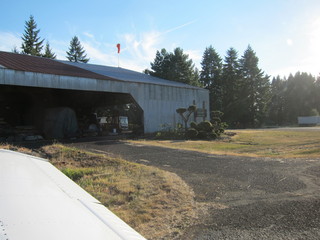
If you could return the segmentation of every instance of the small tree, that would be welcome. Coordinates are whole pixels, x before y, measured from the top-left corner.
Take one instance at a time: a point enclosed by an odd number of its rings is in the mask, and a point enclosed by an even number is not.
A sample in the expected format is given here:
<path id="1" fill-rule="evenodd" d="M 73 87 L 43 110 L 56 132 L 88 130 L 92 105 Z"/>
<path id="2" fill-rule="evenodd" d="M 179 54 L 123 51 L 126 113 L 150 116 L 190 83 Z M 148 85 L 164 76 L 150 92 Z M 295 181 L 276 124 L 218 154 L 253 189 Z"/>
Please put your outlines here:
<path id="1" fill-rule="evenodd" d="M 191 114 L 195 112 L 197 108 L 195 105 L 192 105 L 187 108 L 189 109 L 184 108 L 180 108 L 176 109 L 176 111 L 182 118 L 185 124 L 185 129 L 187 132 L 188 126 L 187 128 L 187 124 L 191 115 Z M 187 114 L 184 114 L 185 113 Z"/>
<path id="2" fill-rule="evenodd" d="M 49 42 L 47 42 L 45 47 L 45 51 L 43 55 L 42 56 L 46 58 L 55 59 L 56 59 L 56 54 L 52 52 L 51 48 L 50 47 Z"/>
<path id="3" fill-rule="evenodd" d="M 40 31 L 41 30 L 37 29 L 37 25 L 35 21 L 33 16 L 31 15 L 28 22 L 27 20 L 25 23 L 25 32 L 22 37 L 23 42 L 21 47 L 22 51 L 22 54 L 27 54 L 35 56 L 41 56 L 41 51 L 43 47 L 43 45 L 42 45 L 44 40 L 40 40 L 40 36 L 39 38 L 38 35 Z"/>
<path id="4" fill-rule="evenodd" d="M 70 44 L 69 51 L 65 52 L 67 53 L 67 59 L 72 62 L 81 62 L 86 63 L 90 60 L 89 59 L 85 53 L 85 51 L 81 45 L 81 44 L 77 36 L 74 36 L 70 42 Z"/>

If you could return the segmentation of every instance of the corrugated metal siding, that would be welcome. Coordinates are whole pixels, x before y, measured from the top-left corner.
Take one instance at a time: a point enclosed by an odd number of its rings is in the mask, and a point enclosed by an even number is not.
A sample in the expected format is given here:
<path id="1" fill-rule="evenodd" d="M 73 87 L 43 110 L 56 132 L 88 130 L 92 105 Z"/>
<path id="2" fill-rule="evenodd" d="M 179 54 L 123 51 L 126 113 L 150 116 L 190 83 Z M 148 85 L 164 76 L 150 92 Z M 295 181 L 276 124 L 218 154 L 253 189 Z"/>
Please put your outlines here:
<path id="1" fill-rule="evenodd" d="M 64 76 L 49 74 L 31 72 L 19 71 L 7 69 L 0 69 L 0 84 L 50 88 L 93 91 L 105 92 L 128 93 L 132 95 L 132 96 L 144 111 L 144 116 L 145 132 L 153 132 L 160 129 L 160 125 L 165 123 L 170 124 L 174 127 L 177 122 L 181 122 L 180 116 L 174 111 L 178 108 L 191 106 L 195 100 L 197 107 L 201 108 L 203 100 L 208 109 L 209 103 L 209 94 L 208 90 L 192 87 L 190 88 L 180 87 L 169 85 L 162 85 L 146 83 L 130 82 L 125 82 L 103 79 L 98 79 L 79 77 Z"/>

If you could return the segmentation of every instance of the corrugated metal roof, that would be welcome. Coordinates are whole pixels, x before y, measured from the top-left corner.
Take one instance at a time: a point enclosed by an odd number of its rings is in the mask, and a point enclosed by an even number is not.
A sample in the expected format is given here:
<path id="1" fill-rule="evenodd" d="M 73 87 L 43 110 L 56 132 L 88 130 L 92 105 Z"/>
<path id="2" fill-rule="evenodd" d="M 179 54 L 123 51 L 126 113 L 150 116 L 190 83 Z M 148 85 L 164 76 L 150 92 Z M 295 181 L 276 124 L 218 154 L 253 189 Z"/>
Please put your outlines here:
<path id="1" fill-rule="evenodd" d="M 155 77 L 142 73 L 122 68 L 91 64 L 80 63 L 76 63 L 67 61 L 61 61 L 61 62 L 84 69 L 91 71 L 95 73 L 110 77 L 116 79 L 130 82 L 145 83 L 161 85 L 173 86 L 178 87 L 191 88 L 200 89 L 197 87 L 193 86 L 179 82 L 172 81 L 159 78 Z"/>
<path id="2" fill-rule="evenodd" d="M 143 83 L 177 87 L 197 89 L 201 89 L 201 88 L 178 82 L 163 79 L 155 77 L 142 73 L 122 68 L 91 64 L 69 62 L 69 61 L 54 60 L 46 58 L 14 53 L 0 51 L 0 67 L 2 67 L 14 70 L 59 75 L 77 77 L 91 78 L 95 79 L 114 80 L 130 82 Z"/>
<path id="3" fill-rule="evenodd" d="M 80 68 L 47 58 L 32 56 L 29 55 L 12 53 L 0 51 L 0 66 L 2 65 L 3 67 L 14 70 L 23 71 L 34 72 L 48 74 L 60 75 L 78 77 L 90 78 L 103 79 L 109 80 L 112 78 L 102 75 L 100 75 L 91 71 L 88 71 L 82 68 Z"/>

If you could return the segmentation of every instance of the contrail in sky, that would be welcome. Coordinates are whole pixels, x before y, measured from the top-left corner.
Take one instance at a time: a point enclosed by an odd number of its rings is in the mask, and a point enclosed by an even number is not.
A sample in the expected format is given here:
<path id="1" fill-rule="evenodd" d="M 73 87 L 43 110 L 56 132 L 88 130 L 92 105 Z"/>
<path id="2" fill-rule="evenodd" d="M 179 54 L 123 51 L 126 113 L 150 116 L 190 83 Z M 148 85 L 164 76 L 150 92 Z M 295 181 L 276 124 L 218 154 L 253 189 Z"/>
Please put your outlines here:
<path id="1" fill-rule="evenodd" d="M 191 21 L 181 25 L 167 30 L 162 33 L 162 34 L 166 34 L 177 30 L 185 27 L 192 24 L 198 20 L 193 20 Z"/>

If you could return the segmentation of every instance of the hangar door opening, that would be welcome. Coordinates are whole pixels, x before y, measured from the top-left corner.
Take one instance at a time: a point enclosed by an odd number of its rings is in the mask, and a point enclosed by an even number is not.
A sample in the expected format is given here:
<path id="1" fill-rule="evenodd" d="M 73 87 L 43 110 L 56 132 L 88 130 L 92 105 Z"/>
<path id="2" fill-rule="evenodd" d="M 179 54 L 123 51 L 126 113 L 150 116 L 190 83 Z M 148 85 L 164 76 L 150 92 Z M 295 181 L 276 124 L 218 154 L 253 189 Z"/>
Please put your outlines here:
<path id="1" fill-rule="evenodd" d="M 79 137 L 128 133 L 142 134 L 144 129 L 143 122 L 143 111 L 130 94 L 120 93 L 70 90 L 29 87 L 1 85 L 0 92 L 0 140 L 22 140 L 29 135 L 39 135 L 45 138 L 62 138 Z"/>

